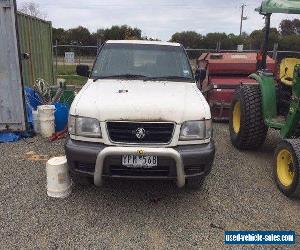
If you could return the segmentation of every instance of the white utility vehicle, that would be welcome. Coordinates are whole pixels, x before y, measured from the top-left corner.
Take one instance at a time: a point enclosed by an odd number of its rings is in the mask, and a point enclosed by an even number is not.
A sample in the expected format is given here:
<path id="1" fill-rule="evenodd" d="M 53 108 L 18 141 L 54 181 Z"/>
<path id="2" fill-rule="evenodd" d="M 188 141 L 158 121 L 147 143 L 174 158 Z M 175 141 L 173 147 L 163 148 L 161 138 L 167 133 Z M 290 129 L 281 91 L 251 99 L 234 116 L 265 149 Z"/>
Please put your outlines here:
<path id="1" fill-rule="evenodd" d="M 88 81 L 76 97 L 70 109 L 69 126 L 69 132 L 70 136 L 66 142 L 65 149 L 71 175 L 74 182 L 85 183 L 91 179 L 95 185 L 100 186 L 105 178 L 149 179 L 176 180 L 177 186 L 182 187 L 186 184 L 191 187 L 198 188 L 202 185 L 205 176 L 210 173 L 214 157 L 215 149 L 212 139 L 212 128 L 210 108 L 197 86 L 196 81 L 203 77 L 203 72 L 197 71 L 195 78 L 184 48 L 180 44 L 165 42 L 135 41 L 108 41 L 102 46 L 91 72 L 87 65 L 78 65 L 77 74 L 90 77 Z"/>

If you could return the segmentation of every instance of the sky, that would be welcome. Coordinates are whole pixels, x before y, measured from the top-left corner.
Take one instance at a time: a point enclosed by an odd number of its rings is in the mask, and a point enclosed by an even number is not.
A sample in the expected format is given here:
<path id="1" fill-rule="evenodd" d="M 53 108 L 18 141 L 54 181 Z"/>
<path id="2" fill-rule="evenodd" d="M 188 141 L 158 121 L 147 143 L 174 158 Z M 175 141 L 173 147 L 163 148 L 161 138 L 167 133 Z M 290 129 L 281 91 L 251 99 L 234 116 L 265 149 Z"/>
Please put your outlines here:
<path id="1" fill-rule="evenodd" d="M 254 30 L 263 28 L 264 24 L 263 17 L 253 10 L 260 5 L 261 0 L 157 0 L 55 0 L 17 0 L 17 5 L 22 5 L 23 2 L 29 1 L 37 3 L 42 11 L 46 14 L 47 20 L 52 21 L 53 27 L 57 28 L 61 27 L 67 29 L 76 27 L 80 25 L 88 28 L 91 32 L 95 32 L 100 28 L 107 28 L 113 25 L 121 25 L 126 24 L 130 26 L 141 28 L 143 36 L 160 39 L 167 42 L 175 32 L 191 30 L 202 34 L 206 34 L 210 32 L 221 32 L 239 34 L 239 30 L 241 13 L 241 4 L 246 3 L 245 14 L 249 19 L 244 21 L 243 30 L 248 33 Z M 296 17 L 280 14 L 272 15 L 271 26 L 278 28 L 280 21 L 285 18 L 291 19 Z"/>

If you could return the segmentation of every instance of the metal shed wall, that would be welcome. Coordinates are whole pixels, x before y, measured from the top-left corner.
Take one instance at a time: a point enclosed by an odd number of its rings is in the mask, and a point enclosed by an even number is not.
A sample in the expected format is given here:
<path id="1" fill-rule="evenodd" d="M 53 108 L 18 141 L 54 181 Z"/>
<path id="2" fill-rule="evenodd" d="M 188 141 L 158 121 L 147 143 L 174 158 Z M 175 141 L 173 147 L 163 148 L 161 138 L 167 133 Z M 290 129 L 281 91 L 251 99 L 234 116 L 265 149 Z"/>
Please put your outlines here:
<path id="1" fill-rule="evenodd" d="M 18 12 L 17 15 L 17 22 L 19 34 L 20 49 L 21 53 L 28 53 L 31 57 L 27 60 L 22 60 L 22 74 L 25 87 L 26 86 L 32 86 L 36 79 L 41 78 L 45 80 L 50 83 L 54 83 L 53 64 L 52 41 L 52 26 L 51 22 L 48 22 L 41 19 L 37 18 Z"/>
<path id="2" fill-rule="evenodd" d="M 17 30 L 15 10 L 16 7 L 15 0 L 0 0 L 0 131 L 6 130 L 19 131 L 24 131 L 26 128 L 26 122 L 24 106 L 24 101 L 22 81 L 20 70 L 19 44 L 17 38 Z"/>

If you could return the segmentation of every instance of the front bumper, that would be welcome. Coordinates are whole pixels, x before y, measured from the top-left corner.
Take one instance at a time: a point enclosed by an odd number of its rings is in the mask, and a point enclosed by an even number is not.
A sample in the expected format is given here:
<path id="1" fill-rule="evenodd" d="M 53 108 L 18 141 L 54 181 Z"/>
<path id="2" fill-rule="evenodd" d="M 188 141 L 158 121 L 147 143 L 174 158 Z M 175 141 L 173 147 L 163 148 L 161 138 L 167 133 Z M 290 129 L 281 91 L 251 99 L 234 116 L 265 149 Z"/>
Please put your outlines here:
<path id="1" fill-rule="evenodd" d="M 103 144 L 77 141 L 68 138 L 66 142 L 65 147 L 66 155 L 70 171 L 78 175 L 94 177 L 94 185 L 101 186 L 103 182 L 103 177 L 141 179 L 176 179 L 178 188 L 184 186 L 186 178 L 198 176 L 205 176 L 209 174 L 211 170 L 215 152 L 215 147 L 213 141 L 207 144 L 181 146 L 169 148 L 145 147 L 144 146 L 136 147 L 107 146 Z M 132 173 L 134 170 L 116 169 L 116 165 L 121 165 L 121 156 L 125 154 L 140 155 L 154 155 L 158 157 L 159 163 L 158 169 L 151 171 L 144 170 L 142 174 L 139 172 Z M 163 168 L 169 170 L 163 172 Z"/>

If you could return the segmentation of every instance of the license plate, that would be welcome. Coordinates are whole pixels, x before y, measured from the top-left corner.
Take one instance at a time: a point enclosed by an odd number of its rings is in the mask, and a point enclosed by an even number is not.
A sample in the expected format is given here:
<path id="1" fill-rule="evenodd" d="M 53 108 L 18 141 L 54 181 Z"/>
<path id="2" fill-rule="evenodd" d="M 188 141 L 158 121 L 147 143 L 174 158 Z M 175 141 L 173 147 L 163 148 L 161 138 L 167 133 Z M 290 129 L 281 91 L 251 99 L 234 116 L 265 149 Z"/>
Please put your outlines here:
<path id="1" fill-rule="evenodd" d="M 122 158 L 122 165 L 123 165 L 129 168 L 152 168 L 156 166 L 157 166 L 157 156 L 145 156 L 127 155 L 123 155 Z"/>

